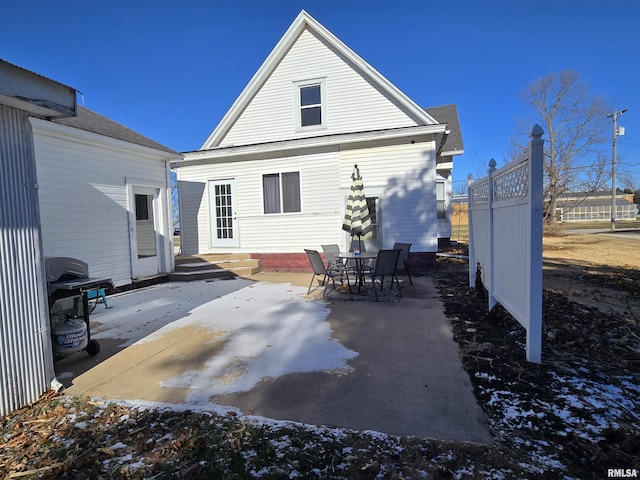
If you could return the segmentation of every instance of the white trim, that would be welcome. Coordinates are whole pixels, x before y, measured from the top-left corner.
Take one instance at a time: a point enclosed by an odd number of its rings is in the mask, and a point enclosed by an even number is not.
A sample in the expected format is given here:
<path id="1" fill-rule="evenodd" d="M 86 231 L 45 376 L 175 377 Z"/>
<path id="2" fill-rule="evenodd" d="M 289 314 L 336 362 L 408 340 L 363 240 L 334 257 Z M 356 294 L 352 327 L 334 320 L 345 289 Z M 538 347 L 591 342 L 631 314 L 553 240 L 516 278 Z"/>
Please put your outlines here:
<path id="1" fill-rule="evenodd" d="M 248 145 L 216 148 L 183 153 L 183 158 L 176 162 L 178 168 L 183 164 L 194 161 L 222 159 L 226 161 L 232 158 L 244 155 L 259 154 L 263 155 L 269 153 L 293 150 L 303 148 L 309 148 L 339 146 L 357 143 L 362 143 L 374 140 L 385 140 L 442 133 L 445 127 L 442 123 L 415 127 L 406 127 L 383 130 L 330 135 L 324 136 Z"/>
<path id="2" fill-rule="evenodd" d="M 303 204 L 302 179 L 303 175 L 300 169 L 281 168 L 276 171 L 265 171 L 260 174 L 261 184 L 262 210 L 262 216 L 268 217 L 281 216 L 298 215 L 303 214 Z M 299 185 L 298 183 L 300 198 L 300 210 L 295 212 L 284 212 L 284 190 L 282 180 L 282 175 L 287 173 L 297 173 L 298 175 Z M 280 188 L 280 212 L 267 213 L 265 212 L 264 197 L 264 175 L 278 175 Z"/>
<path id="3" fill-rule="evenodd" d="M 293 82 L 294 89 L 295 125 L 295 132 L 301 132 L 322 130 L 327 128 L 327 109 L 326 86 L 326 77 L 318 78 Z M 321 110 L 321 120 L 320 124 L 306 126 L 302 126 L 302 121 L 301 117 L 302 109 L 300 93 L 301 88 L 308 87 L 313 86 L 320 86 L 320 102 L 319 106 Z"/>
<path id="4" fill-rule="evenodd" d="M 396 101 L 412 115 L 417 123 L 425 125 L 435 125 L 439 123 L 422 108 L 402 92 L 394 85 L 312 17 L 306 11 L 302 10 L 246 86 L 234 103 L 201 147 L 202 150 L 214 148 L 219 145 L 225 136 L 261 87 L 305 29 L 313 30 L 358 69 L 360 73 Z"/>

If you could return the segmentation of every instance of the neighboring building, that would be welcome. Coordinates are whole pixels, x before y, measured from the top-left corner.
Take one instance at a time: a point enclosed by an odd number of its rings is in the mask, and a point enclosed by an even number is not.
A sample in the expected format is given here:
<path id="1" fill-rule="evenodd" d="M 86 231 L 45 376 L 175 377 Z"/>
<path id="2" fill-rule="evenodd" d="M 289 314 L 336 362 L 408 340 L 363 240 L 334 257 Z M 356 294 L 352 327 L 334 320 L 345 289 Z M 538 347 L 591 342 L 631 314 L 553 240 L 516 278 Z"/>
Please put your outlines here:
<path id="1" fill-rule="evenodd" d="M 335 243 L 347 250 L 352 239 L 341 228 L 354 165 L 359 167 L 374 222 L 374 231 L 364 239 L 368 248 L 391 248 L 395 242 L 412 242 L 413 261 L 431 261 L 440 242 L 446 242 L 451 235 L 450 206 L 453 157 L 464 153 L 456 105 L 425 109 L 421 108 L 309 15 L 302 11 L 199 151 L 184 153 L 184 160 L 177 162 L 180 202 L 181 247 L 184 254 L 235 252 L 249 253 L 260 259 L 264 269 L 308 269 L 308 261 L 302 249 Z"/>
<path id="2" fill-rule="evenodd" d="M 589 194 L 584 193 L 568 194 L 558 197 L 556 205 L 556 216 L 559 221 L 565 222 L 588 221 L 605 221 L 610 222 L 612 217 L 611 214 L 612 198 L 611 191 L 607 192 L 596 192 Z M 633 202 L 633 194 L 616 194 L 616 213 L 615 217 L 617 221 L 628 220 L 635 220 L 638 213 L 637 207 Z"/>
<path id="3" fill-rule="evenodd" d="M 115 286 L 131 285 L 132 281 L 172 272 L 174 264 L 170 169 L 168 163 L 183 158 L 178 153 L 88 109 L 78 105 L 78 116 L 49 121 L 35 118 L 31 120 L 34 136 L 42 225 L 42 234 L 45 256 L 64 256 L 77 258 L 87 262 L 91 276 L 112 278 Z"/>
<path id="4" fill-rule="evenodd" d="M 460 225 L 467 226 L 468 224 L 468 195 L 454 195 L 451 201 L 451 223 L 453 228 Z"/>

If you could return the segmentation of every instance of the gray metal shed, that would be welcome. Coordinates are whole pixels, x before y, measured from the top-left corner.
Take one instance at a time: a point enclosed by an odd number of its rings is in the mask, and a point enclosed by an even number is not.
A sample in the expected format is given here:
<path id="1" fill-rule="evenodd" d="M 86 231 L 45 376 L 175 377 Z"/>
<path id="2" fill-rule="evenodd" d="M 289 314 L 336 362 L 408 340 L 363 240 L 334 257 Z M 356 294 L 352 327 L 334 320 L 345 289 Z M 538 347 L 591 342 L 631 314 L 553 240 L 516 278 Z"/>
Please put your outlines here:
<path id="1" fill-rule="evenodd" d="M 40 228 L 35 157 L 29 116 L 49 119 L 76 115 L 76 90 L 70 87 L 4 61 L 0 59 L 0 160 L 2 167 L 0 178 L 0 353 L 0 415 L 5 415 L 38 399 L 55 379 L 48 312 L 46 285 Z"/>

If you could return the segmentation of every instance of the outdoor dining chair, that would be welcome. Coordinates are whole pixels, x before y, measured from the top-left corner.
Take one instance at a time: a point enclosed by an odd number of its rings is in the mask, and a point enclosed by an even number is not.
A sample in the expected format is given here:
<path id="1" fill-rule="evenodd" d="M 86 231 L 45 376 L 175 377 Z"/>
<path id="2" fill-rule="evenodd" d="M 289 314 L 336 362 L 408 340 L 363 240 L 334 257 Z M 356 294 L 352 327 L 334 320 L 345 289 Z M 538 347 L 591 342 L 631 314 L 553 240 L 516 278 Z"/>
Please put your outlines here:
<path id="1" fill-rule="evenodd" d="M 307 294 L 311 293 L 313 283 L 316 277 L 322 275 L 323 277 L 322 284 L 324 287 L 323 296 L 326 296 L 329 287 L 328 283 L 328 279 L 331 279 L 334 290 L 336 287 L 335 280 L 336 276 L 342 278 L 342 272 L 327 269 L 318 251 L 310 249 L 304 249 L 307 255 L 313 269 L 313 275 L 308 290 Z"/>
<path id="2" fill-rule="evenodd" d="M 384 288 L 384 277 L 390 277 L 391 279 L 390 291 L 393 287 L 394 279 L 398 289 L 399 297 L 402 297 L 401 287 L 397 275 L 397 268 L 399 256 L 401 251 L 398 249 L 392 249 L 378 251 L 377 258 L 371 276 L 374 293 L 376 300 L 379 300 L 376 284 L 379 278 L 380 292 L 382 292 Z"/>
<path id="3" fill-rule="evenodd" d="M 412 243 L 395 243 L 393 248 L 401 250 L 398 260 L 398 273 L 407 275 L 411 285 L 413 285 L 408 263 L 408 256 Z"/>
<path id="4" fill-rule="evenodd" d="M 325 259 L 327 263 L 327 270 L 332 271 L 334 270 L 343 273 L 345 272 L 345 266 L 342 260 L 338 258 L 340 251 L 338 244 L 323 244 L 322 247 Z"/>

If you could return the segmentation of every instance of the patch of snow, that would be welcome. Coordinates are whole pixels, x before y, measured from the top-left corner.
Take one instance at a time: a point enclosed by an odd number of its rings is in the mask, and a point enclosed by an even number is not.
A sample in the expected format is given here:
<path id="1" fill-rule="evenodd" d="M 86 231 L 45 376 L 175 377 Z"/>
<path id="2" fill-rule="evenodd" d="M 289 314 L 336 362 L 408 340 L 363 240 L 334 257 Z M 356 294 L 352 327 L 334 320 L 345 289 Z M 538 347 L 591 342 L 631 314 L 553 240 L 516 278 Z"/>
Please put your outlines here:
<path id="1" fill-rule="evenodd" d="M 92 338 L 122 339 L 122 346 L 151 342 L 170 335 L 175 330 L 193 326 L 221 335 L 218 339 L 225 347 L 208 359 L 201 369 L 187 371 L 160 384 L 165 387 L 188 388 L 186 402 L 192 406 L 210 404 L 213 396 L 250 390 L 261 380 L 279 377 L 290 373 L 322 371 L 335 374 L 346 374 L 350 369 L 346 362 L 357 356 L 357 352 L 347 349 L 334 339 L 327 318 L 330 312 L 328 305 L 304 298 L 307 289 L 288 284 L 253 282 L 242 279 L 224 281 L 203 281 L 163 284 L 115 296 L 110 301 L 112 308 L 99 310 L 91 319 L 99 324 L 92 332 Z"/>

